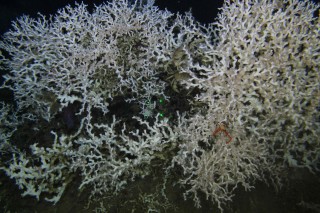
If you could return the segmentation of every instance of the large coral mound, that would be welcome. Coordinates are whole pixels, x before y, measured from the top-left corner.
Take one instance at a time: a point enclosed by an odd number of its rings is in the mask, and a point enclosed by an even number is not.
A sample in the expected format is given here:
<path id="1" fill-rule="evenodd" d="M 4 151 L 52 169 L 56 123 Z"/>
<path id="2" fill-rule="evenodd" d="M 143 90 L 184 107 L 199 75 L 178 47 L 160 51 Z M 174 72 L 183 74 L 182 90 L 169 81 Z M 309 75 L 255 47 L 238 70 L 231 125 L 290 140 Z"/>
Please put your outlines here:
<path id="1" fill-rule="evenodd" d="M 1 169 L 23 190 L 22 195 L 31 195 L 39 199 L 43 197 L 54 203 L 58 202 L 66 187 L 76 176 L 80 176 L 79 189 L 90 188 L 92 196 L 112 192 L 116 193 L 126 188 L 128 182 L 150 175 L 152 169 L 160 162 L 167 178 L 178 170 L 182 173 L 174 180 L 186 187 L 185 198 L 191 194 L 197 207 L 201 206 L 201 192 L 222 210 L 222 205 L 231 200 L 237 186 L 241 185 L 246 189 L 251 189 L 255 179 L 279 185 L 281 176 L 280 170 L 289 166 L 307 168 L 312 172 L 319 172 L 320 132 L 319 18 L 314 16 L 320 6 L 307 1 L 289 0 L 260 1 L 256 0 L 232 1 L 226 0 L 216 21 L 205 27 L 195 21 L 190 12 L 183 15 L 160 10 L 150 1 L 134 1 L 119 0 L 97 6 L 91 14 L 83 3 L 73 8 L 69 6 L 58 11 L 57 15 L 47 18 L 41 15 L 37 20 L 24 15 L 13 23 L 12 30 L 4 34 L 0 44 L 2 69 L 7 71 L 3 87 L 13 92 L 14 103 L 1 103 L 0 150 L 3 156 Z M 35 139 L 31 137 L 25 139 L 20 136 L 28 127 L 31 134 L 42 136 Z M 22 145 L 24 139 L 29 142 Z"/>

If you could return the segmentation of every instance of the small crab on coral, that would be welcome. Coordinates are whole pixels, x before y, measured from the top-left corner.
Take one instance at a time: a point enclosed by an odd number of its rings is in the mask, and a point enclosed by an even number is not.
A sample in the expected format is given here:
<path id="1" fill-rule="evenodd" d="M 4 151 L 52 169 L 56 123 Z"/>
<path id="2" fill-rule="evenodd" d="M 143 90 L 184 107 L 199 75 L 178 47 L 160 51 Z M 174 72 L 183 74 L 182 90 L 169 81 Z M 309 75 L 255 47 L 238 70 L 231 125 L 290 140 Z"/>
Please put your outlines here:
<path id="1" fill-rule="evenodd" d="M 220 122 L 217 126 L 217 128 L 213 131 L 212 136 L 215 137 L 219 132 L 223 132 L 229 139 L 226 143 L 227 144 L 229 144 L 233 139 L 227 130 L 227 124 L 223 122 Z"/>

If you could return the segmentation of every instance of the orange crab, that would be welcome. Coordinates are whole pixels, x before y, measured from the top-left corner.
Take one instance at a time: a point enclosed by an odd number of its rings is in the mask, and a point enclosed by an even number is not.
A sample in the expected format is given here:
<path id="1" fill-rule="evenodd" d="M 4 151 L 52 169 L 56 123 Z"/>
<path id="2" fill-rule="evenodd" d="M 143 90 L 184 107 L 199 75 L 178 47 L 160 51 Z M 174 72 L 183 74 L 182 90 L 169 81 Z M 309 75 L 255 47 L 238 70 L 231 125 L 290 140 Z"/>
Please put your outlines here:
<path id="1" fill-rule="evenodd" d="M 227 125 L 226 124 L 221 122 L 222 123 L 218 124 L 218 127 L 214 130 L 212 134 L 213 136 L 213 137 L 217 135 L 219 132 L 222 132 L 230 139 L 225 143 L 229 144 L 233 139 L 226 129 L 227 129 Z"/>

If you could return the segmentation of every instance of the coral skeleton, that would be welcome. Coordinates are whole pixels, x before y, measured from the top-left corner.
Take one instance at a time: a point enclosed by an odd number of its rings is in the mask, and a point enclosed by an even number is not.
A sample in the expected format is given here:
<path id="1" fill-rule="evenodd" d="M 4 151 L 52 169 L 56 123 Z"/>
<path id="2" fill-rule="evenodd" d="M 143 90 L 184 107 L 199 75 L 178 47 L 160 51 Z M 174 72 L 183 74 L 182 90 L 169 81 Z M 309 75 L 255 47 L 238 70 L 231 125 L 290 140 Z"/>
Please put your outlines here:
<path id="1" fill-rule="evenodd" d="M 201 207 L 201 193 L 222 211 L 226 203 L 231 201 L 236 188 L 253 189 L 256 179 L 280 187 L 283 171 L 289 167 L 307 168 L 312 172 L 319 173 L 320 145 L 320 57 L 319 40 L 320 18 L 315 16 L 320 6 L 309 1 L 287 0 L 226 0 L 215 22 L 203 26 L 195 20 L 190 12 L 183 14 L 174 14 L 166 10 L 159 10 L 151 0 L 143 1 L 114 0 L 96 7 L 91 13 L 83 3 L 63 8 L 54 16 L 46 17 L 42 14 L 36 19 L 24 15 L 13 22 L 11 30 L 4 34 L 0 41 L 0 67 L 6 72 L 2 89 L 8 89 L 13 92 L 14 103 L 0 102 L 0 137 L 1 169 L 12 179 L 21 190 L 22 196 L 29 195 L 39 199 L 43 198 L 55 204 L 60 200 L 68 184 L 80 175 L 79 190 L 91 189 L 91 197 L 111 192 L 115 194 L 126 188 L 127 184 L 150 174 L 156 160 L 162 161 L 165 174 L 174 176 L 176 182 L 185 188 L 184 199 L 193 199 L 196 207 Z M 169 104 L 174 95 L 179 98 L 187 97 L 189 109 L 168 115 L 157 113 L 162 106 L 155 100 L 165 100 L 171 109 L 180 110 Z M 43 136 L 30 143 L 30 138 L 24 139 L 20 135 L 27 126 L 35 134 Z M 182 171 L 180 176 L 176 171 Z"/>

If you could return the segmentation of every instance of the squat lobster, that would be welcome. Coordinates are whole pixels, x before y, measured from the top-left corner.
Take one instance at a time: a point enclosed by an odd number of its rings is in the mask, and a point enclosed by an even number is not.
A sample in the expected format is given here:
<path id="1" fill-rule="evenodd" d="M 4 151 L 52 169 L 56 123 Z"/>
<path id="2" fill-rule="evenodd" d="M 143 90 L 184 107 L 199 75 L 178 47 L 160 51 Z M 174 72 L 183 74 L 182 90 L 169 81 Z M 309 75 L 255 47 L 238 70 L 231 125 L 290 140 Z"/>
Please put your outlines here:
<path id="1" fill-rule="evenodd" d="M 213 131 L 212 136 L 213 134 L 213 137 L 217 135 L 219 132 L 223 132 L 229 139 L 226 143 L 227 144 L 229 144 L 233 139 L 229 133 L 227 132 L 226 128 L 227 128 L 226 124 L 222 123 L 220 123 L 217 128 Z"/>

